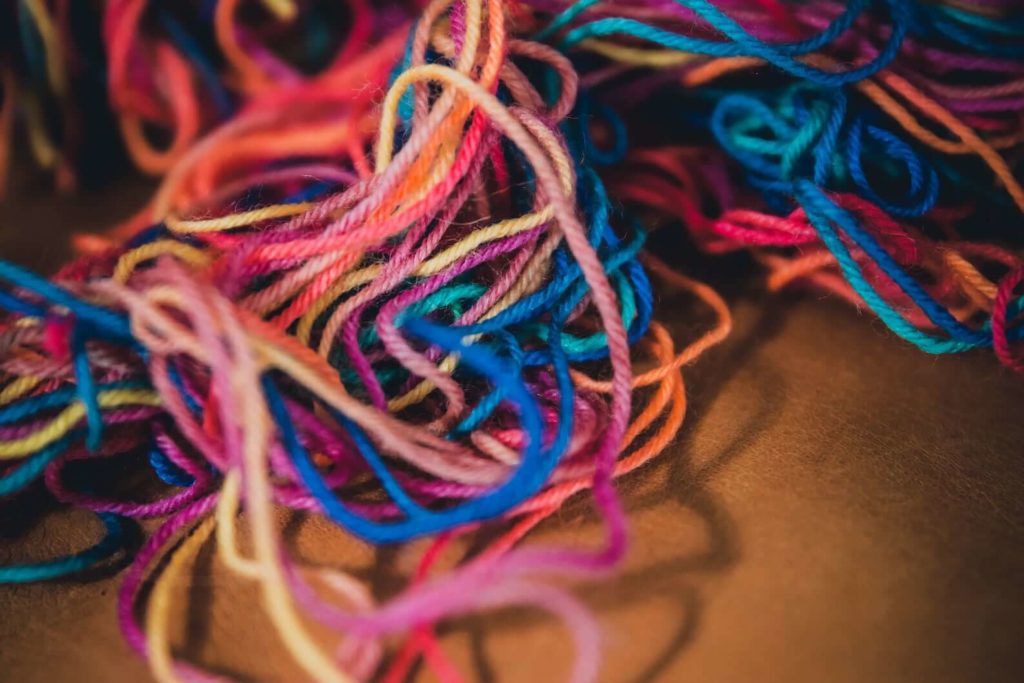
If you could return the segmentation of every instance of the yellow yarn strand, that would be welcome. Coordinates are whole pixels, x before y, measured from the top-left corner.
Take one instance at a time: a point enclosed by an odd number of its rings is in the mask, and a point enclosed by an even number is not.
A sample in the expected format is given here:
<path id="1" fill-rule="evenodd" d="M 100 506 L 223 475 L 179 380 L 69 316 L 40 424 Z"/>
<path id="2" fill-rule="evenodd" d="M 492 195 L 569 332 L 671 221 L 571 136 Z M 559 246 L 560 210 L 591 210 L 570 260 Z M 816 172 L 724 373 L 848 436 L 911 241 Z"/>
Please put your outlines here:
<path id="1" fill-rule="evenodd" d="M 0 459 L 10 459 L 35 453 L 61 438 L 85 416 L 86 412 L 84 405 L 80 402 L 76 402 L 57 415 L 51 422 L 37 431 L 22 438 L 0 443 Z M 98 395 L 98 401 L 101 408 L 113 408 L 128 405 L 151 406 L 156 407 L 162 405 L 158 395 L 152 391 L 135 389 L 115 389 L 102 392 Z"/>
<path id="2" fill-rule="evenodd" d="M 207 219 L 184 219 L 172 214 L 167 216 L 165 220 L 167 227 L 174 232 L 185 234 L 216 232 L 247 226 L 267 220 L 289 217 L 303 213 L 315 207 L 314 203 L 305 202 L 301 203 L 273 205 L 258 209 L 237 213 L 222 217 Z"/>

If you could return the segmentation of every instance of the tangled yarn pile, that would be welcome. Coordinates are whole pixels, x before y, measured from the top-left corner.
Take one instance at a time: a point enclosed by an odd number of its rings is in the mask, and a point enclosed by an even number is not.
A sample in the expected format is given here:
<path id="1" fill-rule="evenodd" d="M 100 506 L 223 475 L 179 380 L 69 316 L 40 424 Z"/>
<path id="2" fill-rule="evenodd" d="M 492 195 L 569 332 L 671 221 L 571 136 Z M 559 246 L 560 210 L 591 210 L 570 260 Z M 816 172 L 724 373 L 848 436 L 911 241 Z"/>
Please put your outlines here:
<path id="1" fill-rule="evenodd" d="M 119 613 L 125 637 L 161 681 L 221 679 L 170 654 L 170 590 L 211 537 L 226 568 L 259 586 L 262 605 L 304 675 L 319 681 L 402 680 L 420 656 L 444 680 L 459 680 L 433 639 L 442 620 L 498 606 L 529 605 L 552 612 L 570 628 L 577 651 L 572 680 L 593 680 L 600 663 L 600 635 L 588 613 L 552 577 L 600 578 L 626 552 L 627 526 L 613 481 L 659 455 L 680 431 L 686 408 L 682 368 L 729 334 L 729 307 L 712 288 L 676 272 L 643 247 L 669 228 L 707 257 L 745 249 L 767 270 L 767 287 L 814 286 L 871 309 L 897 335 L 931 354 L 992 348 L 1001 362 L 1020 372 L 1024 267 L 1012 230 L 1024 209 L 1019 167 L 1024 138 L 1024 17 L 1012 2 L 689 0 L 446 0 L 411 2 L 188 2 L 22 0 L 3 35 L 0 168 L 5 168 L 16 126 L 25 126 L 34 158 L 68 187 L 89 159 L 93 127 L 113 129 L 137 168 L 162 177 L 158 191 L 140 213 L 108 235 L 79 238 L 82 255 L 49 279 L 0 261 L 0 497 L 43 494 L 96 515 L 102 540 L 72 556 L 0 568 L 0 582 L 28 582 L 67 576 L 121 556 L 128 520 L 162 519 L 122 576 Z M 307 566 L 288 556 L 273 516 L 279 506 L 321 515 L 370 544 L 397 544 L 428 536 L 430 544 L 407 590 L 379 605 L 365 585 L 341 571 Z M 605 524 L 606 542 L 596 550 L 532 546 L 523 537 L 571 497 L 589 490 Z M 653 287 L 683 287 L 711 311 L 714 323 L 696 339 L 675 339 L 655 317 Z M 431 571 L 446 547 L 486 524 L 490 543 L 443 573 Z M 151 486 L 117 489 L 102 472 L 111 460 L 152 475 Z M 104 92 L 103 117 L 82 116 L 89 87 Z M 332 649 L 309 631 L 312 620 L 338 633 Z M 385 638 L 408 636 L 398 652 L 385 658 Z M 240 550 L 238 519 L 251 535 L 251 554 Z"/>

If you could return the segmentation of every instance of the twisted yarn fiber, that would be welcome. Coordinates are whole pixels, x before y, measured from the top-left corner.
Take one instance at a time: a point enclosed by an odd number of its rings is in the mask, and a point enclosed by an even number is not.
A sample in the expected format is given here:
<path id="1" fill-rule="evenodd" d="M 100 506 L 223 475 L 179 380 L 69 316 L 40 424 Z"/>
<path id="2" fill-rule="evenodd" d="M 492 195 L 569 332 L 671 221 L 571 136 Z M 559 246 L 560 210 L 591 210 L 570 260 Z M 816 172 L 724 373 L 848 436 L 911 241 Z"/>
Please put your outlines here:
<path id="1" fill-rule="evenodd" d="M 348 0 L 335 6 L 290 0 L 147 2 L 143 0 L 105 0 L 101 2 L 73 2 L 69 0 L 15 0 L 0 7 L 0 197 L 5 189 L 16 125 L 24 127 L 32 156 L 39 166 L 53 172 L 58 187 L 68 190 L 96 175 L 110 159 L 119 138 L 132 164 L 150 174 L 163 175 L 210 129 L 228 120 L 260 96 L 301 83 L 311 71 L 327 79 L 410 19 L 410 9 L 403 3 Z M 343 40 L 334 34 L 339 12 L 347 15 Z M 315 128 L 303 131 L 309 143 L 317 137 Z M 278 56 L 278 49 L 294 57 L 293 64 Z"/>
<path id="2" fill-rule="evenodd" d="M 231 571 L 259 583 L 264 607 L 296 662 L 315 680 L 363 679 L 379 667 L 383 636 L 417 629 L 397 667 L 419 648 L 436 654 L 428 624 L 469 610 L 528 603 L 555 613 L 569 624 L 580 655 L 572 677 L 587 681 L 595 675 L 599 652 L 594 624 L 571 597 L 536 581 L 542 576 L 600 574 L 622 557 L 626 526 L 611 481 L 662 451 L 682 423 L 684 398 L 679 368 L 728 333 L 728 311 L 712 290 L 668 271 L 666 275 L 712 305 L 720 319 L 714 330 L 681 351 L 652 318 L 651 286 L 637 259 L 644 234 L 613 212 L 601 179 L 586 162 L 593 143 L 569 114 L 577 100 L 578 77 L 558 51 L 509 36 L 504 5 L 491 2 L 431 3 L 411 31 L 382 35 L 371 53 L 296 84 L 271 88 L 178 159 L 143 216 L 150 225 L 119 245 L 92 241 L 89 252 L 48 282 L 11 264 L 0 265 L 9 310 L 2 458 L 28 460 L 3 475 L 7 494 L 39 477 L 59 500 L 106 515 L 167 518 L 136 556 L 122 583 L 120 615 L 128 642 L 148 658 L 158 679 L 205 678 L 206 674 L 172 658 L 167 644 L 169 588 L 203 540 L 216 530 L 219 553 Z M 489 520 L 507 528 L 487 552 L 377 608 L 364 586 L 342 572 L 304 569 L 286 556 L 273 519 L 273 503 L 321 513 L 371 543 L 393 543 L 437 534 L 436 549 Z M 608 542 L 602 550 L 512 549 L 518 539 L 571 495 L 590 486 L 608 522 Z M 150 468 L 171 488 L 156 501 L 126 503 L 72 488 L 62 473 L 69 463 L 122 456 Z M 327 651 L 309 634 L 303 618 L 314 618 L 346 636 L 340 655 Z M 234 524 L 243 503 L 255 543 L 252 558 L 238 554 Z M 49 563 L 10 568 L 10 580 L 37 580 L 56 574 Z M 87 559 L 61 561 L 66 574 L 118 544 L 112 531 Z M 139 590 L 148 577 L 156 582 L 146 601 L 145 633 L 136 621 Z M 631 372 L 630 344 L 654 361 L 640 377 Z M 314 586 L 340 591 L 341 607 L 314 598 Z M 151 577 L 158 558 L 173 548 L 172 560 Z M 379 110 L 368 93 L 381 92 L 394 72 Z M 371 501 L 359 495 L 369 481 L 379 495 Z M 357 91 L 341 85 L 375 78 Z M 364 153 L 376 130 L 374 160 Z M 322 147 L 312 155 L 310 132 Z M 538 74 L 527 78 L 519 59 Z"/>
<path id="3" fill-rule="evenodd" d="M 1021 56 L 1022 15 L 1002 6 L 870 1 L 841 4 L 721 3 L 683 1 L 646 3 L 551 3 L 560 13 L 542 33 L 579 53 L 596 52 L 615 64 L 587 82 L 594 95 L 633 93 L 637 118 L 644 112 L 640 95 L 685 98 L 683 110 L 700 111 L 687 122 L 712 134 L 719 148 L 743 170 L 745 194 L 721 185 L 728 173 L 714 153 L 696 162 L 696 151 L 667 147 L 633 151 L 629 170 L 612 175 L 613 193 L 645 205 L 658 205 L 683 222 L 703 249 L 715 253 L 748 247 L 771 271 L 770 288 L 807 281 L 869 308 L 898 335 L 929 353 L 952 353 L 993 346 L 1003 364 L 1019 369 L 1020 328 L 1013 325 L 1022 303 L 1014 291 L 1022 264 L 1019 251 L 964 239 L 985 224 L 973 209 L 981 202 L 991 202 L 1000 223 L 1019 225 L 1024 198 L 1016 165 L 1022 143 Z M 769 64 L 781 78 L 717 90 L 716 80 Z M 966 186 L 979 175 L 978 163 L 989 168 L 997 189 Z M 717 206 L 708 214 L 707 191 L 715 194 Z M 652 66 L 671 73 L 646 76 Z"/>
<path id="4" fill-rule="evenodd" d="M 73 556 L 0 568 L 0 582 L 36 581 L 72 574 L 121 554 L 129 519 L 161 518 L 122 576 L 118 610 L 124 636 L 161 681 L 221 679 L 171 654 L 173 589 L 208 539 L 235 578 L 258 585 L 261 605 L 303 675 L 316 681 L 404 680 L 420 658 L 444 682 L 461 679 L 435 641 L 436 624 L 475 611 L 522 604 L 546 610 L 567 624 L 577 652 L 572 680 L 594 680 L 602 648 L 593 618 L 552 577 L 599 578 L 623 558 L 628 533 L 613 481 L 656 457 L 676 436 L 686 413 L 682 368 L 730 333 L 729 307 L 711 288 L 675 272 L 643 248 L 660 222 L 680 223 L 707 257 L 744 248 L 766 269 L 769 289 L 804 283 L 872 309 L 896 334 L 930 353 L 992 347 L 1003 364 L 1020 371 L 1024 267 L 1013 233 L 983 233 L 986 222 L 1016 226 L 1024 201 L 1017 164 L 1024 143 L 1022 21 L 1011 4 L 856 0 L 847 4 L 741 0 L 349 2 L 343 25 L 321 3 L 284 0 L 160 3 L 120 0 L 89 6 L 89 20 L 72 21 L 67 2 L 14 2 L 21 28 L 3 67 L 0 169 L 16 126 L 26 126 L 35 158 L 71 187 L 81 150 L 70 131 L 80 103 L 66 83 L 102 73 L 111 125 L 135 166 L 162 179 L 145 208 L 106 236 L 78 236 L 81 255 L 49 280 L 0 261 L 0 496 L 31 495 L 36 481 L 62 503 L 96 513 L 105 528 L 102 540 Z M 303 565 L 282 544 L 274 515 L 277 506 L 321 515 L 371 545 L 428 542 L 406 590 L 380 605 L 363 582 L 337 569 Z M 572 496 L 591 489 L 607 535 L 596 550 L 529 545 L 523 538 Z M 696 340 L 675 340 L 655 318 L 651 276 L 706 303 L 716 323 Z M 105 460 L 154 474 L 152 488 L 113 496 Z M 91 20 L 108 47 L 90 62 L 75 49 Z M 310 630 L 311 619 L 338 636 L 330 647 Z M 468 539 L 485 524 L 487 544 L 470 555 Z M 251 553 L 239 543 L 238 517 L 246 519 Z M 406 638 L 387 659 L 385 644 L 397 633 Z"/>

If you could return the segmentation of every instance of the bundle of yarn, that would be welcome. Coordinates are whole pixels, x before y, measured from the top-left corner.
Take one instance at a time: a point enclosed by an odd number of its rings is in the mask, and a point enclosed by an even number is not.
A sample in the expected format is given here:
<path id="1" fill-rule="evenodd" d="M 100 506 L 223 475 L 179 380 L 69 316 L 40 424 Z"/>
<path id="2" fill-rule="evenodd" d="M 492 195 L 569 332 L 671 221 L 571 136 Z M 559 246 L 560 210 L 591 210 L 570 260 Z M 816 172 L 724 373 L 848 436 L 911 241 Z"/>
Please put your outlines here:
<path id="1" fill-rule="evenodd" d="M 161 681 L 225 679 L 171 654 L 172 592 L 208 541 L 237 580 L 257 585 L 262 608 L 305 679 L 403 681 L 420 659 L 443 681 L 461 680 L 435 641 L 436 625 L 470 613 L 516 605 L 547 610 L 567 625 L 576 650 L 572 681 L 592 681 L 600 671 L 601 635 L 589 613 L 557 579 L 601 580 L 627 553 L 628 527 L 614 481 L 663 453 L 682 427 L 686 408 L 683 369 L 730 333 L 729 306 L 712 288 L 683 274 L 646 248 L 654 240 L 710 262 L 742 249 L 770 291 L 790 287 L 826 291 L 872 312 L 897 336 L 928 353 L 990 352 L 1012 370 L 1024 371 L 1024 262 L 1016 231 L 1024 211 L 1024 12 L 1011 0 L 792 2 L 777 0 L 437 0 L 432 2 L 232 0 L 182 2 L 25 0 L 5 5 L 0 20 L 0 169 L 7 169 L 15 139 L 65 188 L 74 187 L 105 142 L 116 141 L 136 168 L 159 177 L 159 189 L 139 212 L 105 235 L 79 235 L 79 257 L 48 278 L 0 261 L 0 499 L 41 495 L 95 514 L 95 538 L 73 555 L 0 567 L 0 583 L 43 581 L 126 560 L 130 524 L 161 520 L 122 571 L 118 612 L 125 638 Z M 281 507 L 317 515 L 370 545 L 428 540 L 405 590 L 385 601 L 342 569 L 306 565 L 289 554 L 276 520 Z M 572 497 L 590 495 L 606 529 L 601 547 L 556 547 L 531 542 L 529 532 Z M 657 317 L 655 291 L 688 291 L 703 331 L 675 337 Z"/>

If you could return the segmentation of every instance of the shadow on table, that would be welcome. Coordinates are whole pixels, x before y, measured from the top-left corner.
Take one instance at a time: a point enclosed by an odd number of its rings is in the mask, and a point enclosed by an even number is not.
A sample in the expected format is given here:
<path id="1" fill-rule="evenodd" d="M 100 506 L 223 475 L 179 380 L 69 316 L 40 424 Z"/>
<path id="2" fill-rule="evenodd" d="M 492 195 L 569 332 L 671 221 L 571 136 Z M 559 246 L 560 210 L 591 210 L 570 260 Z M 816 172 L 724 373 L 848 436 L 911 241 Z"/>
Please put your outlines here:
<path id="1" fill-rule="evenodd" d="M 598 615 L 656 596 L 663 602 L 677 604 L 681 620 L 667 647 L 648 661 L 631 663 L 631 683 L 652 683 L 659 680 L 697 637 L 705 601 L 697 577 L 726 573 L 741 557 L 739 534 L 728 511 L 706 485 L 717 473 L 752 447 L 761 433 L 770 426 L 785 394 L 785 379 L 771 367 L 758 365 L 746 389 L 758 395 L 750 402 L 758 407 L 752 415 L 736 416 L 744 421 L 739 435 L 713 456 L 696 463 L 694 436 L 697 425 L 705 418 L 721 391 L 741 367 L 750 367 L 751 351 L 779 332 L 784 314 L 784 302 L 772 299 L 756 302 L 759 316 L 753 325 L 723 346 L 700 360 L 695 368 L 685 368 L 689 408 L 678 442 L 653 465 L 630 477 L 652 476 L 655 468 L 667 468 L 667 486 L 637 497 L 624 490 L 624 503 L 631 512 L 662 505 L 669 499 L 694 512 L 706 527 L 708 543 L 698 552 L 687 551 L 597 583 L 579 587 L 576 592 Z M 464 631 L 470 638 L 475 681 L 491 683 L 499 678 L 488 658 L 485 642 L 488 635 L 539 625 L 545 617 L 536 612 L 507 612 L 470 618 L 449 628 L 448 632 Z M 589 527 L 599 523 L 587 496 L 577 496 L 564 505 L 565 517 L 584 516 Z"/>

